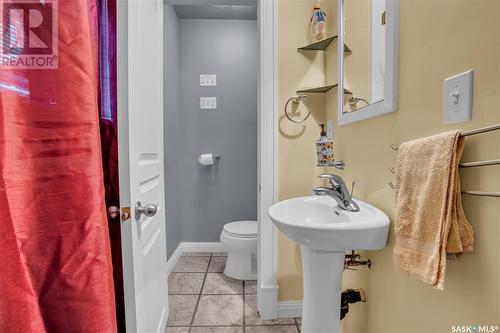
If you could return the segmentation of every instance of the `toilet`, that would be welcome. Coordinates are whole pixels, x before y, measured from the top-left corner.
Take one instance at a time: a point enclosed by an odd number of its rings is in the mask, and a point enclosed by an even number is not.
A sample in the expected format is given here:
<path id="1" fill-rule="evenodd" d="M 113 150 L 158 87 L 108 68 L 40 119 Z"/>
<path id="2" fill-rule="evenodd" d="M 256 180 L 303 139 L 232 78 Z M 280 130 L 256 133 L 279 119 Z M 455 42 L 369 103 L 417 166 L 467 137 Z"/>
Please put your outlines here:
<path id="1" fill-rule="evenodd" d="M 225 224 L 220 236 L 220 241 L 226 249 L 228 253 L 224 274 L 229 277 L 242 280 L 255 280 L 257 277 L 257 236 L 258 230 L 257 221 L 236 221 Z"/>

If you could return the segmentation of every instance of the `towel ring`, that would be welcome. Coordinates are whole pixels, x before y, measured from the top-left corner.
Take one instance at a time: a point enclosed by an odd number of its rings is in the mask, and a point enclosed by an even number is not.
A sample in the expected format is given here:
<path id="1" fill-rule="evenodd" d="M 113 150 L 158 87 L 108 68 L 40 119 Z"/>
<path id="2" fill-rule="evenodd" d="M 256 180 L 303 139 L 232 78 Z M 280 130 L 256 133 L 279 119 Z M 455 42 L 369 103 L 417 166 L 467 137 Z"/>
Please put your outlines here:
<path id="1" fill-rule="evenodd" d="M 310 115 L 310 110 L 303 120 L 295 120 L 290 117 L 287 111 L 288 104 L 292 101 L 293 103 L 298 104 L 304 99 L 308 96 L 306 95 L 299 95 L 297 96 L 293 96 L 287 100 L 286 104 L 285 102 L 284 113 L 288 120 L 294 123 L 302 123 L 307 120 Z"/>

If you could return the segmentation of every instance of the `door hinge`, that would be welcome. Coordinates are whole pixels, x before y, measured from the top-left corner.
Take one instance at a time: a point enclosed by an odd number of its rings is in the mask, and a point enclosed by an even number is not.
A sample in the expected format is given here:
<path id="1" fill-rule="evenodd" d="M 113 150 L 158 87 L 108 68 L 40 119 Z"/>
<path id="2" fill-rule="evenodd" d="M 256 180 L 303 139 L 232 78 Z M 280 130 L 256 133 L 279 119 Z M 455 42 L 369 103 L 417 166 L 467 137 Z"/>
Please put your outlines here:
<path id="1" fill-rule="evenodd" d="M 130 207 L 122 207 L 121 210 L 121 221 L 124 222 L 130 219 Z"/>

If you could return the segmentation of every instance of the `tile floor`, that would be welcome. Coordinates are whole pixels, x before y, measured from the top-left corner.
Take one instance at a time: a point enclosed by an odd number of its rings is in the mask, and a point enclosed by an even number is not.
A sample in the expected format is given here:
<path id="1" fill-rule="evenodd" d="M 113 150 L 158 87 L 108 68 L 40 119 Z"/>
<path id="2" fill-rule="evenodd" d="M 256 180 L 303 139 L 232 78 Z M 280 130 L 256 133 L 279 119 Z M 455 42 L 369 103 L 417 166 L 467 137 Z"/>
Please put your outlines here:
<path id="1" fill-rule="evenodd" d="M 225 266 L 226 258 L 225 253 L 184 253 L 169 277 L 169 298 L 170 314 L 167 324 L 166 333 L 289 333 L 296 333 L 300 331 L 300 319 L 260 320 L 256 308 L 256 281 L 242 281 L 229 278 L 222 274 Z"/>

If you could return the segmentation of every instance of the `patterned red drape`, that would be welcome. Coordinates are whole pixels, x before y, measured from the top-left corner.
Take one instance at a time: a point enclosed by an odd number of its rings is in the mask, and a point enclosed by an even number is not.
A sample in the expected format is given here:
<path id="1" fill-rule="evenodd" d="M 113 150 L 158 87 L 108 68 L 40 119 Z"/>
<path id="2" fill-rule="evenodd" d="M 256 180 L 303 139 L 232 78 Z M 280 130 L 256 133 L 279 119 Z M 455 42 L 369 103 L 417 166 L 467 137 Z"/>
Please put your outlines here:
<path id="1" fill-rule="evenodd" d="M 111 257 L 104 199 L 103 176 L 99 132 L 98 100 L 99 96 L 97 18 L 96 0 L 59 0 L 58 16 L 59 69 L 0 69 L 0 332 L 116 332 L 116 327 Z"/>

